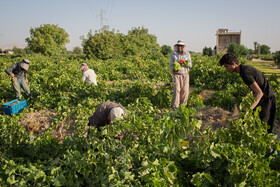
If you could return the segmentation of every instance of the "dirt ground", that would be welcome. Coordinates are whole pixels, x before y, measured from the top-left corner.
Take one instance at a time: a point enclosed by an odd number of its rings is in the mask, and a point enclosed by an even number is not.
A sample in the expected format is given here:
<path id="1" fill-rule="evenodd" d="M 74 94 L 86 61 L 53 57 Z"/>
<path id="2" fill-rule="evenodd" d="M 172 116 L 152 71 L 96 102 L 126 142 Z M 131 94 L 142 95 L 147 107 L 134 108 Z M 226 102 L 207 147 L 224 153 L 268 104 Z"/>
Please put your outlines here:
<path id="1" fill-rule="evenodd" d="M 63 140 L 66 136 L 70 136 L 73 135 L 71 134 L 76 132 L 75 124 L 75 120 L 70 118 L 67 118 L 63 121 L 58 122 L 54 128 L 52 124 L 54 124 L 56 119 L 58 118 L 56 113 L 53 112 L 48 110 L 41 110 L 41 111 L 29 113 L 24 116 L 23 120 L 19 121 L 19 125 L 23 125 L 25 127 L 29 134 L 31 133 L 37 136 L 40 136 L 43 132 L 47 130 L 52 126 L 51 135 L 54 138 L 58 138 L 56 139 Z"/>
<path id="2" fill-rule="evenodd" d="M 203 130 L 210 126 L 212 130 L 216 130 L 219 128 L 229 128 L 229 126 L 230 125 L 226 124 L 226 119 L 231 120 L 236 118 L 231 112 L 224 110 L 220 108 L 208 107 L 198 107 L 200 108 L 196 108 L 198 115 L 194 117 L 202 121 L 202 125 L 201 130 Z"/>

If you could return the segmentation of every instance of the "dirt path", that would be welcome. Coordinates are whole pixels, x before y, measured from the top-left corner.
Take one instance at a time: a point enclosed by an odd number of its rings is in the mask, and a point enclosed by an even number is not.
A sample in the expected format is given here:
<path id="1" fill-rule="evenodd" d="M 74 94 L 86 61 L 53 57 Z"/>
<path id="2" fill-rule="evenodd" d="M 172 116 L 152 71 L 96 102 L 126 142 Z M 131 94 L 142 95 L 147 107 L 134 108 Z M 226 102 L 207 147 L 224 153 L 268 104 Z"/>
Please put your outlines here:
<path id="1" fill-rule="evenodd" d="M 268 65 L 274 67 L 272 68 L 276 69 L 276 71 L 280 72 L 280 70 L 277 66 L 274 61 L 270 61 L 259 59 L 254 58 L 250 61 L 255 62 L 262 62 Z"/>

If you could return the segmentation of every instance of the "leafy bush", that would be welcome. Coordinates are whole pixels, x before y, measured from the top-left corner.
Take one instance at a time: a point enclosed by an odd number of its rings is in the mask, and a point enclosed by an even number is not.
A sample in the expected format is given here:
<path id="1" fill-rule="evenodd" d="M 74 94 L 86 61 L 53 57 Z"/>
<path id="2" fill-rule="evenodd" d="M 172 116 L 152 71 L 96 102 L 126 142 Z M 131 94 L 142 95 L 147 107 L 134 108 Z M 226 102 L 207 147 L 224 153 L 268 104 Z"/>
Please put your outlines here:
<path id="1" fill-rule="evenodd" d="M 230 52 L 234 54 L 238 57 L 243 56 L 245 56 L 249 54 L 249 50 L 243 45 L 238 44 L 234 43 L 231 43 L 228 47 L 228 51 L 226 52 Z"/>
<path id="2" fill-rule="evenodd" d="M 169 57 L 170 55 L 173 51 L 171 47 L 167 45 L 163 45 L 162 47 L 161 45 L 161 52 L 164 56 Z"/>
<path id="3" fill-rule="evenodd" d="M 274 59 L 275 63 L 276 64 L 277 64 L 279 68 L 280 64 L 280 51 L 276 51 L 273 59 Z"/>
<path id="4" fill-rule="evenodd" d="M 151 59 L 155 60 L 159 58 L 163 57 L 160 46 L 157 42 L 157 37 L 148 33 L 148 29 L 143 28 L 134 28 L 127 33 L 129 34 L 125 35 L 120 33 L 115 33 L 114 29 L 110 32 L 108 27 L 105 27 L 100 30 L 95 32 L 95 35 L 90 31 L 86 37 L 88 38 L 82 37 L 82 42 L 83 50 L 87 57 L 96 59 L 96 58 L 105 60 L 106 59 L 116 58 L 128 56 L 139 56 L 144 59 Z"/>
<path id="5" fill-rule="evenodd" d="M 203 53 L 202 51 L 203 55 L 212 56 L 212 48 L 211 47 L 207 48 L 209 47 L 204 47 L 203 49 Z"/>

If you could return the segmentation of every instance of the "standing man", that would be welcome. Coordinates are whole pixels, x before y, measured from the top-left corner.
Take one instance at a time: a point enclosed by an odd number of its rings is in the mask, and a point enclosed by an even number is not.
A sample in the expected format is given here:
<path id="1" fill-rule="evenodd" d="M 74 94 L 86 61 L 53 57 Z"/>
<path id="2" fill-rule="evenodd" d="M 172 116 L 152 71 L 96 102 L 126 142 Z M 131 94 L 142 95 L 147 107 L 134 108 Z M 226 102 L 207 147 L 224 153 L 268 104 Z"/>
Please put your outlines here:
<path id="1" fill-rule="evenodd" d="M 95 83 L 93 84 L 97 85 L 97 76 L 94 71 L 95 70 L 90 69 L 86 63 L 82 63 L 80 67 L 78 68 L 82 70 L 82 80 L 86 82 L 87 83 Z"/>
<path id="2" fill-rule="evenodd" d="M 225 70 L 231 73 L 236 72 L 234 73 L 239 73 L 241 77 L 244 82 L 252 91 L 255 98 L 255 101 L 250 108 L 255 110 L 258 106 L 261 106 L 261 111 L 259 114 L 261 121 L 266 122 L 270 127 L 270 129 L 268 129 L 268 133 L 271 133 L 273 128 L 274 120 L 276 112 L 276 100 L 272 87 L 269 83 L 268 81 L 262 73 L 257 69 L 251 66 L 239 64 L 239 62 L 237 58 L 234 54 L 230 53 L 226 53 L 220 60 L 220 66 L 224 66 Z"/>
<path id="3" fill-rule="evenodd" d="M 187 50 L 184 42 L 180 40 L 178 40 L 178 41 L 174 46 L 174 50 L 170 57 L 170 64 L 169 68 L 170 68 L 172 72 L 173 84 L 173 93 L 172 106 L 173 110 L 178 108 L 180 104 L 187 104 L 189 92 L 189 70 L 192 66 L 191 58 L 190 54 Z M 174 63 L 177 62 L 184 62 L 182 61 L 187 61 L 187 65 L 183 66 L 181 66 L 181 70 L 174 70 Z"/>
<path id="4" fill-rule="evenodd" d="M 30 90 L 28 86 L 28 82 L 27 75 L 29 68 L 29 60 L 25 59 L 21 60 L 23 61 L 14 64 L 5 70 L 6 73 L 11 76 L 12 79 L 11 79 L 14 91 L 17 99 L 19 99 L 21 95 L 20 87 L 24 90 L 27 96 L 30 97 Z"/>

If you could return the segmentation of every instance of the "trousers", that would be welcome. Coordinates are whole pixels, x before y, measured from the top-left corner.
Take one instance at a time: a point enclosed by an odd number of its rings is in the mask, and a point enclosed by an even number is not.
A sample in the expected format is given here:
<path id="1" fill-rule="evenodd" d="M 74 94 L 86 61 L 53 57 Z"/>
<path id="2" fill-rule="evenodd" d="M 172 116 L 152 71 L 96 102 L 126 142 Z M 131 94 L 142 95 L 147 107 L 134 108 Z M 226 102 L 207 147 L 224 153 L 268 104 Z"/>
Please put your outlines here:
<path id="1" fill-rule="evenodd" d="M 13 88 L 17 99 L 19 99 L 21 95 L 21 91 L 20 89 L 21 87 L 29 98 L 30 94 L 30 90 L 24 77 L 20 76 L 18 77 L 16 77 L 16 81 L 15 82 L 13 78 L 11 81 L 12 81 Z"/>
<path id="2" fill-rule="evenodd" d="M 172 104 L 172 108 L 178 108 L 180 104 L 187 104 L 189 92 L 189 73 L 185 73 L 187 74 L 173 74 L 173 95 Z"/>

